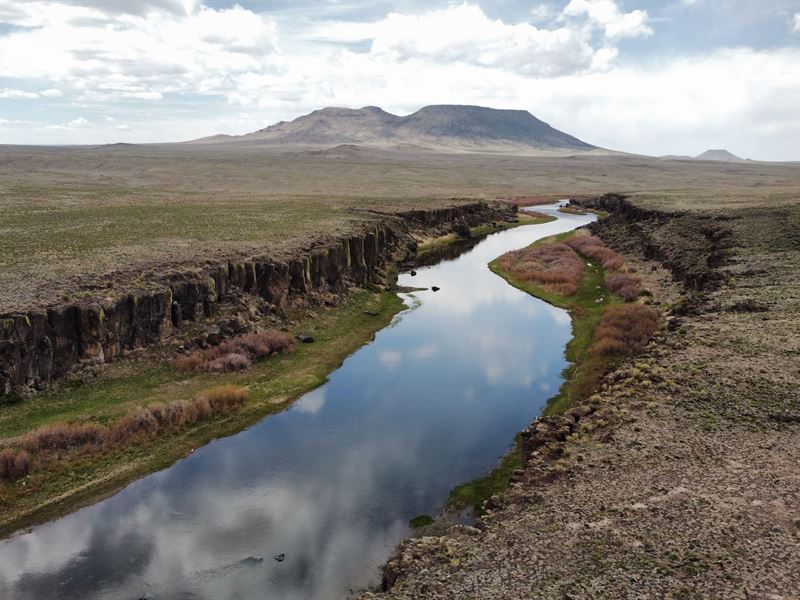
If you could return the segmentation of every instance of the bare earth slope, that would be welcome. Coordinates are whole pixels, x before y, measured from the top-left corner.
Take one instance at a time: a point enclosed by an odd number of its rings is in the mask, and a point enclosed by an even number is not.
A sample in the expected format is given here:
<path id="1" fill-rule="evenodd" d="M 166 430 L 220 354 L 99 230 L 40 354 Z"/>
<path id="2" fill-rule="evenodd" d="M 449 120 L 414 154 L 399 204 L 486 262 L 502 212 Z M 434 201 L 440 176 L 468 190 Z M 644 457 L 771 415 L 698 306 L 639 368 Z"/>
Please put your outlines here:
<path id="1" fill-rule="evenodd" d="M 474 528 L 456 527 L 443 537 L 427 537 L 406 542 L 387 570 L 387 583 L 397 580 L 386 598 L 567 598 L 571 599 L 622 598 L 760 598 L 782 600 L 800 597 L 800 374 L 797 358 L 800 353 L 800 197 L 779 204 L 734 208 L 721 199 L 678 216 L 671 212 L 678 203 L 667 199 L 634 198 L 634 207 L 658 207 L 668 215 L 652 219 L 640 214 L 611 218 L 596 230 L 648 275 L 648 285 L 672 312 L 670 329 L 640 358 L 609 376 L 602 390 L 591 400 L 596 412 L 579 420 L 568 439 L 545 446 L 531 456 L 504 498 Z"/>

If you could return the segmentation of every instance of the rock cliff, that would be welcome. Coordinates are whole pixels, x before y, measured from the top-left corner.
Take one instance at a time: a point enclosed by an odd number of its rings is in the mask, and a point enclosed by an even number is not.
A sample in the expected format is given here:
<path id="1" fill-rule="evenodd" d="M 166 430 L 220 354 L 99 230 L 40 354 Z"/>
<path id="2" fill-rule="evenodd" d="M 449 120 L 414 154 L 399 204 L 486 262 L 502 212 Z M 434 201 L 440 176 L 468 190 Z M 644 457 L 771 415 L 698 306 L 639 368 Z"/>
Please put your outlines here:
<path id="1" fill-rule="evenodd" d="M 314 247 L 289 260 L 276 260 L 267 256 L 211 264 L 189 273 L 164 274 L 158 280 L 146 282 L 146 289 L 113 297 L 97 297 L 18 314 L 0 315 L 0 395 L 4 395 L 19 387 L 42 388 L 49 382 L 63 377 L 79 365 L 106 363 L 115 360 L 123 351 L 164 342 L 186 321 L 212 320 L 221 306 L 243 294 L 256 296 L 274 308 L 320 303 L 345 292 L 349 287 L 381 282 L 390 266 L 413 254 L 416 248 L 414 234 L 445 233 L 465 224 L 471 226 L 512 218 L 517 208 L 502 204 L 478 202 L 467 205 L 378 216 L 361 231 Z"/>

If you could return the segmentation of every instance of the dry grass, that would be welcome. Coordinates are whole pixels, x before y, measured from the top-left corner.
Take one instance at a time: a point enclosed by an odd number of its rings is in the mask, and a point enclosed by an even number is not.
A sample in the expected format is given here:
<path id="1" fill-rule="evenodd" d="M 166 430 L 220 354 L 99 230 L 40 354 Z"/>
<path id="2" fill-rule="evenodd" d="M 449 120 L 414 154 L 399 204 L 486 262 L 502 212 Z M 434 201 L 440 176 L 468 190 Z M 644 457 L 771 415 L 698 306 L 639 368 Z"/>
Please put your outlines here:
<path id="1" fill-rule="evenodd" d="M 541 286 L 548 292 L 570 297 L 576 293 L 581 282 L 585 271 L 585 265 L 583 261 L 570 246 L 560 243 L 542 245 L 534 245 L 519 250 L 508 252 L 498 259 L 500 267 L 515 278 L 521 281 Z"/>
<path id="2" fill-rule="evenodd" d="M 292 338 L 288 333 L 276 330 L 268 330 L 263 332 L 247 334 L 227 340 L 216 346 L 206 349 L 197 351 L 176 360 L 176 368 L 181 371 L 188 372 L 223 372 L 247 369 L 254 362 L 270 355 L 292 349 Z"/>
<path id="3" fill-rule="evenodd" d="M 572 248 L 587 257 L 596 260 L 600 262 L 602 267 L 605 271 L 617 271 L 623 268 L 624 262 L 622 257 L 604 244 L 600 239 L 594 236 L 575 236 L 570 238 L 566 241 Z"/>
<path id="4" fill-rule="evenodd" d="M 29 473 L 31 465 L 31 459 L 29 454 L 25 449 L 18 452 L 6 447 L 0 454 L 0 480 L 13 480 L 23 477 Z"/>
<path id="5" fill-rule="evenodd" d="M 234 256 L 290 254 L 311 241 L 348 231 L 376 218 L 374 213 L 457 204 L 453 197 L 515 198 L 523 204 L 626 190 L 635 195 L 649 190 L 648 204 L 697 211 L 713 207 L 772 206 L 783 199 L 796 197 L 800 172 L 795 165 L 660 160 L 628 156 L 549 157 L 386 151 L 373 148 L 352 158 L 294 152 L 257 145 L 246 147 L 182 145 L 93 148 L 39 148 L 6 146 L 0 149 L 0 231 L 0 314 L 71 296 L 84 284 L 104 285 L 112 279 L 114 290 L 125 290 L 147 270 L 163 271 L 163 265 L 195 265 Z"/>
<path id="6" fill-rule="evenodd" d="M 638 354 L 644 347 L 657 330 L 659 326 L 660 314 L 658 310 L 641 304 L 632 303 L 612 305 L 604 310 L 602 318 L 595 332 L 594 339 L 588 351 L 592 354 L 610 359 L 619 359 Z"/>
<path id="7" fill-rule="evenodd" d="M 31 468 L 31 452 L 37 459 L 37 465 L 42 466 L 53 460 L 62 460 L 64 452 L 78 452 L 85 455 L 117 449 L 138 440 L 177 431 L 191 426 L 201 420 L 229 413 L 242 405 L 247 397 L 247 388 L 231 385 L 222 385 L 202 391 L 192 401 L 185 400 L 167 404 L 159 403 L 140 408 L 135 413 L 121 417 L 108 425 L 92 423 L 70 423 L 62 422 L 45 425 L 24 436 L 21 441 L 23 449 L 18 452 L 9 447 L 0 452 L 0 479 L 15 479 L 28 473 Z"/>
<path id="8" fill-rule="evenodd" d="M 613 273 L 605 276 L 605 284 L 607 289 L 611 292 L 619 296 L 627 301 L 635 300 L 638 296 L 640 291 L 641 281 L 638 277 L 623 273 Z"/>

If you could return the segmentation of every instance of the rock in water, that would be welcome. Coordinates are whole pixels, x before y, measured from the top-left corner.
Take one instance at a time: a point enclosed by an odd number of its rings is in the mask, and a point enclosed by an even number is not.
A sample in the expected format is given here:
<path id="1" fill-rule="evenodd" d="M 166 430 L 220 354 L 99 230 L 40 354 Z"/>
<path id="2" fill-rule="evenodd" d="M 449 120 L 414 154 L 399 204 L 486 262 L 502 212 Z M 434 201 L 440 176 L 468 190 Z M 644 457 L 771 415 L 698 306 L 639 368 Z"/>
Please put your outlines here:
<path id="1" fill-rule="evenodd" d="M 440 290 L 441 289 L 437 286 L 432 286 L 431 289 L 434 292 L 436 292 Z"/>
<path id="2" fill-rule="evenodd" d="M 281 553 L 274 556 L 272 557 L 278 562 L 283 562 L 285 559 L 285 553 Z"/>

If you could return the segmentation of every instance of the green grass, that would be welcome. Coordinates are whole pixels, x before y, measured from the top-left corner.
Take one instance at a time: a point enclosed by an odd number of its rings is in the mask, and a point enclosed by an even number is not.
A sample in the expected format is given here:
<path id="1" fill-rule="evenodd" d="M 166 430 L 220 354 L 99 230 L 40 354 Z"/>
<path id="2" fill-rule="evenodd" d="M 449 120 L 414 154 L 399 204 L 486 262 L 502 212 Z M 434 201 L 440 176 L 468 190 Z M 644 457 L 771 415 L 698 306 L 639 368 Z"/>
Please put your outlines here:
<path id="1" fill-rule="evenodd" d="M 409 520 L 409 524 L 412 529 L 423 527 L 431 524 L 435 521 L 433 518 L 427 515 L 419 515 Z"/>
<path id="2" fill-rule="evenodd" d="M 344 359 L 387 325 L 404 306 L 396 294 L 361 291 L 352 294 L 342 306 L 322 312 L 315 318 L 300 322 L 293 330 L 313 334 L 314 344 L 296 344 L 292 352 L 257 363 L 247 371 L 221 375 L 203 374 L 189 377 L 170 366 L 153 367 L 113 377 L 109 376 L 78 386 L 65 386 L 45 392 L 35 399 L 3 406 L 0 431 L 9 443 L 9 437 L 54 421 L 87 421 L 108 422 L 113 418 L 154 402 L 188 399 L 207 387 L 228 383 L 249 387 L 248 399 L 241 409 L 222 417 L 202 422 L 177 434 L 160 437 L 145 443 L 91 456 L 76 456 L 51 465 L 17 482 L 0 484 L 0 534 L 8 534 L 22 527 L 58 516 L 115 490 L 143 475 L 168 466 L 191 450 L 219 437 L 233 434 L 256 422 L 265 416 L 282 410 L 302 394 L 324 383 L 329 373 L 339 366 Z M 379 313 L 375 316 L 366 315 L 365 310 Z"/>

